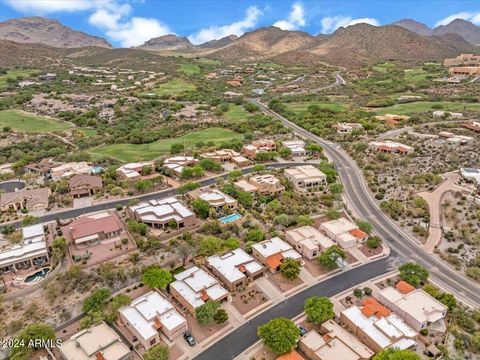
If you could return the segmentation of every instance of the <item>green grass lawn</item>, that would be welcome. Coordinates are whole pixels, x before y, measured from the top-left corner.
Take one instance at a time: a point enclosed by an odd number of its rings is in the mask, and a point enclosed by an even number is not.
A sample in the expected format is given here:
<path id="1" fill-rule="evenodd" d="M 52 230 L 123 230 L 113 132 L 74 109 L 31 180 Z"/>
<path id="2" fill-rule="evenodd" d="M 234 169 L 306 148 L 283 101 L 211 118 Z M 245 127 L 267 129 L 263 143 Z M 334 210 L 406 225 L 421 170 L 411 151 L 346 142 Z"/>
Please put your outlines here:
<path id="1" fill-rule="evenodd" d="M 97 135 L 97 130 L 94 129 L 90 129 L 86 128 L 84 129 L 79 129 L 80 132 L 86 137 L 93 137 Z"/>
<path id="2" fill-rule="evenodd" d="M 460 112 L 466 110 L 480 110 L 480 103 L 472 103 L 450 102 L 437 102 L 419 101 L 417 102 L 406 103 L 402 104 L 398 104 L 380 109 L 375 112 L 378 114 L 384 114 L 388 113 L 399 114 L 408 114 L 412 113 L 425 112 L 437 110 L 432 107 L 435 105 L 440 105 L 443 107 L 438 110 L 455 111 Z"/>
<path id="3" fill-rule="evenodd" d="M 178 138 L 172 139 L 163 139 L 147 144 L 117 144 L 92 148 L 88 151 L 95 157 L 108 156 L 127 162 L 151 160 L 156 158 L 163 154 L 169 153 L 171 145 L 177 143 L 183 143 L 186 148 L 193 146 L 197 142 L 201 141 L 206 142 L 212 141 L 216 143 L 237 139 L 241 139 L 242 135 L 231 130 L 220 128 L 210 128 L 208 129 L 192 132 Z"/>
<path id="4" fill-rule="evenodd" d="M 404 70 L 405 76 L 404 76 L 406 81 L 410 83 L 413 83 L 425 80 L 428 75 L 430 75 L 428 72 L 420 68 L 414 68 L 412 69 L 408 69 Z"/>
<path id="5" fill-rule="evenodd" d="M 243 106 L 239 105 L 230 105 L 229 110 L 222 115 L 229 121 L 232 122 L 239 122 L 247 119 L 252 115 L 244 109 Z"/>
<path id="6" fill-rule="evenodd" d="M 288 109 L 298 114 L 306 112 L 310 105 L 316 105 L 323 109 L 327 109 L 332 111 L 339 112 L 348 110 L 349 106 L 345 104 L 337 102 L 299 102 L 297 103 L 288 103 L 284 104 L 288 107 Z"/>
<path id="7" fill-rule="evenodd" d="M 179 67 L 178 71 L 188 76 L 194 75 L 200 73 L 200 69 L 201 70 L 199 66 L 194 64 L 181 64 L 180 69 Z"/>
<path id="8" fill-rule="evenodd" d="M 11 78 L 15 79 L 20 76 L 23 77 L 27 77 L 36 72 L 38 70 L 28 69 L 15 69 L 13 70 L 9 70 L 8 69 L 7 74 L 0 75 L 0 88 L 3 88 L 7 86 L 7 78 Z"/>
<path id="9" fill-rule="evenodd" d="M 10 127 L 13 131 L 28 132 L 49 132 L 66 130 L 72 127 L 70 124 L 47 117 L 37 115 L 19 111 L 17 110 L 4 110 L 0 112 L 0 127 Z"/>
<path id="10" fill-rule="evenodd" d="M 179 95 L 191 91 L 195 91 L 196 87 L 192 84 L 185 81 L 181 79 L 175 79 L 168 82 L 161 84 L 155 88 L 143 93 L 143 95 L 153 93 L 159 96 L 168 95 Z"/>
<path id="11" fill-rule="evenodd" d="M 386 73 L 387 71 L 396 67 L 396 65 L 392 63 L 386 62 L 384 63 L 378 64 L 372 67 L 372 69 L 379 72 Z"/>

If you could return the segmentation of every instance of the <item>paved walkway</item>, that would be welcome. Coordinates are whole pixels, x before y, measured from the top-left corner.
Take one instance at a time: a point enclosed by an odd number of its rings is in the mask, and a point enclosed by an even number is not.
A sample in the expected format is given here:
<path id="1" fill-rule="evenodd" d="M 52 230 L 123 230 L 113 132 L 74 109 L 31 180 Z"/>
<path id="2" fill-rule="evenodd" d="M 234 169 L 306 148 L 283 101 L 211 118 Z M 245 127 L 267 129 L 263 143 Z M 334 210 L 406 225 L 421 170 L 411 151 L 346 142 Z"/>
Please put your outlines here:
<path id="1" fill-rule="evenodd" d="M 429 235 L 424 245 L 425 250 L 430 253 L 434 252 L 436 246 L 440 244 L 442 237 L 441 201 L 445 192 L 460 190 L 454 183 L 460 179 L 460 175 L 455 173 L 448 173 L 445 180 L 437 189 L 432 192 L 422 192 L 417 194 L 427 201 L 430 211 L 430 218 Z"/>
<path id="2" fill-rule="evenodd" d="M 279 302 L 285 299 L 285 295 L 280 292 L 267 278 L 266 276 L 262 276 L 261 278 L 255 280 L 255 284 L 272 300 L 274 304 Z"/>

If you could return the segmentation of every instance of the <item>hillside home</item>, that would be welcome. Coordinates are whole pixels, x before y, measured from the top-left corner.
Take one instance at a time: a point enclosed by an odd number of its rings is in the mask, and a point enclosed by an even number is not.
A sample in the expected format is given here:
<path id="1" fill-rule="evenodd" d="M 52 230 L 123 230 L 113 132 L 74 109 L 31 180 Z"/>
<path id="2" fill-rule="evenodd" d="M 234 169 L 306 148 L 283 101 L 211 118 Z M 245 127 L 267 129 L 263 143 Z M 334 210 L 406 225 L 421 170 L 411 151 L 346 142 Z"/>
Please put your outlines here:
<path id="1" fill-rule="evenodd" d="M 353 306 L 342 311 L 340 315 L 340 321 L 342 325 L 346 327 L 361 341 L 374 351 L 378 352 L 390 347 L 395 347 L 402 350 L 410 348 L 416 345 L 417 332 L 405 323 L 400 317 L 393 313 L 387 308 L 378 303 L 375 298 L 367 298 L 362 301 L 363 307 Z"/>
<path id="2" fill-rule="evenodd" d="M 118 217 L 115 213 L 103 213 L 86 216 L 82 216 L 63 227 L 63 233 L 68 241 L 74 245 L 78 249 L 79 249 L 95 245 L 104 240 L 113 238 L 119 236 L 124 230 L 123 225 Z"/>
<path id="3" fill-rule="evenodd" d="M 239 190 L 251 193 L 256 193 L 262 195 L 268 195 L 273 196 L 285 190 L 285 186 L 281 185 L 280 180 L 273 175 L 269 174 L 264 174 L 260 175 L 252 176 L 246 180 L 239 180 L 234 184 Z"/>
<path id="4" fill-rule="evenodd" d="M 37 174 L 45 177 L 49 177 L 50 175 L 51 169 L 60 165 L 61 165 L 61 163 L 49 158 L 45 158 L 47 159 L 42 159 L 39 163 L 35 163 L 29 164 L 24 167 L 25 171 Z"/>
<path id="5" fill-rule="evenodd" d="M 288 141 L 283 141 L 282 144 L 284 147 L 290 149 L 292 153 L 292 156 L 297 157 L 304 156 L 308 155 L 305 149 L 305 142 L 302 140 L 290 140 Z"/>
<path id="6" fill-rule="evenodd" d="M 363 125 L 358 123 L 338 123 L 331 126 L 340 134 L 348 134 L 355 130 L 361 130 L 363 129 Z"/>
<path id="7" fill-rule="evenodd" d="M 163 164 L 164 167 L 170 170 L 177 176 L 181 176 L 182 172 L 185 167 L 187 167 L 195 165 L 198 161 L 197 159 L 196 159 L 192 156 L 185 156 L 180 155 L 176 156 L 170 157 L 164 159 Z"/>
<path id="8" fill-rule="evenodd" d="M 332 320 L 328 320 L 321 324 L 321 334 L 314 330 L 310 331 L 300 339 L 299 346 L 300 350 L 306 355 L 308 359 L 315 360 L 367 360 L 372 358 L 376 353 L 349 332 Z"/>
<path id="9" fill-rule="evenodd" d="M 334 245 L 334 242 L 329 238 L 313 227 L 311 226 L 304 226 L 295 229 L 291 229 L 286 231 L 286 239 L 297 251 L 301 253 L 304 258 L 311 259 L 316 258 L 322 251 Z"/>
<path id="10" fill-rule="evenodd" d="M 291 245 L 277 237 L 272 237 L 274 238 L 257 243 L 252 246 L 252 256 L 256 259 L 270 270 L 270 272 L 274 273 L 280 270 L 280 266 L 286 258 L 291 258 L 295 260 L 300 260 L 302 256 L 298 252 L 293 249 Z"/>
<path id="11" fill-rule="evenodd" d="M 480 185 L 480 169 L 474 168 L 461 168 L 459 172 L 463 179 L 469 182 L 472 182 L 478 184 L 476 185 Z"/>
<path id="12" fill-rule="evenodd" d="M 101 190 L 103 186 L 103 182 L 101 177 L 93 175 L 78 174 L 72 176 L 69 180 L 69 185 L 70 193 L 74 198 L 78 198 L 86 196 L 91 196 Z"/>
<path id="13" fill-rule="evenodd" d="M 385 141 L 373 141 L 369 143 L 369 146 L 373 151 L 385 153 L 398 154 L 404 155 L 413 153 L 415 149 L 413 147 L 400 143 L 387 140 Z"/>
<path id="14" fill-rule="evenodd" d="M 476 132 L 480 132 L 480 122 L 478 121 L 472 121 L 474 120 L 467 122 L 461 125 L 465 128 Z"/>
<path id="15" fill-rule="evenodd" d="M 313 165 L 305 165 L 301 166 L 290 168 L 284 170 L 284 175 L 293 185 L 295 189 L 300 192 L 313 192 L 322 191 L 327 184 L 327 179 L 326 175 Z"/>
<path id="16" fill-rule="evenodd" d="M 390 114 L 386 114 L 382 115 L 378 115 L 374 117 L 378 120 L 383 121 L 388 125 L 394 125 L 392 126 L 398 125 L 401 123 L 410 119 L 410 117 L 406 115 Z"/>
<path id="17" fill-rule="evenodd" d="M 264 275 L 265 268 L 251 256 L 241 249 L 239 248 L 225 254 L 212 256 L 206 259 L 206 267 L 231 291 L 245 285 L 254 280 Z"/>
<path id="18" fill-rule="evenodd" d="M 187 330 L 187 323 L 185 319 L 165 297 L 156 291 L 151 291 L 132 301 L 131 304 L 119 309 L 119 319 L 136 338 L 141 345 L 147 350 L 154 346 L 160 342 L 160 336 L 159 332 L 163 333 L 171 342 L 177 337 Z"/>
<path id="19" fill-rule="evenodd" d="M 398 291 L 400 290 L 392 287 L 388 287 L 378 292 L 378 300 L 383 304 L 394 311 L 409 325 L 418 332 L 430 324 L 438 321 L 442 321 L 446 317 L 448 308 L 437 300 L 431 296 L 422 289 L 410 289 L 410 291 Z"/>
<path id="20" fill-rule="evenodd" d="M 332 239 L 340 246 L 345 249 L 352 248 L 358 243 L 365 242 L 368 238 L 368 234 L 359 229 L 357 225 L 350 221 L 344 218 L 340 218 L 338 219 L 325 222 L 320 225 L 320 229 L 326 233 L 328 237 Z"/>
<path id="21" fill-rule="evenodd" d="M 447 58 L 443 61 L 443 65 L 446 67 L 463 65 L 468 66 L 480 66 L 480 57 L 479 55 L 469 54 L 461 54 L 454 58 Z"/>
<path id="22" fill-rule="evenodd" d="M 75 162 L 67 163 L 51 168 L 50 173 L 52 181 L 57 181 L 62 179 L 71 177 L 72 175 L 81 174 L 90 174 L 94 173 L 94 168 L 86 162 L 82 161 L 83 162 Z"/>
<path id="23" fill-rule="evenodd" d="M 237 207 L 237 200 L 217 189 L 201 188 L 193 190 L 188 193 L 188 197 L 192 199 L 201 199 L 208 202 L 210 208 L 214 208 L 216 212 L 222 212 L 225 208 L 226 212 L 230 212 L 234 211 Z"/>
<path id="24" fill-rule="evenodd" d="M 250 144 L 244 145 L 242 148 L 242 152 L 246 157 L 251 158 L 255 158 L 258 152 L 259 153 L 264 152 L 268 152 L 276 150 L 276 145 L 274 141 L 272 140 L 266 139 L 262 139 L 264 140 L 256 140 L 254 141 Z"/>
<path id="25" fill-rule="evenodd" d="M 175 275 L 175 281 L 170 284 L 170 292 L 175 299 L 190 312 L 193 314 L 195 309 L 209 301 L 225 301 L 228 296 L 228 291 L 223 288 L 216 278 L 203 269 L 196 266 L 193 267 Z"/>
<path id="26" fill-rule="evenodd" d="M 130 163 L 123 165 L 116 169 L 116 174 L 120 177 L 130 180 L 136 180 L 140 178 L 144 175 L 146 169 L 154 170 L 153 167 L 153 162 L 138 162 L 134 163 Z"/>
<path id="27" fill-rule="evenodd" d="M 0 194 L 0 211 L 18 211 L 24 209 L 31 211 L 35 211 L 44 210 L 48 208 L 49 202 L 50 188 L 42 188 L 38 189 L 21 190 L 13 192 L 9 192 Z"/>
<path id="28" fill-rule="evenodd" d="M 5 248 L 0 249 L 0 274 L 15 272 L 45 265 L 49 262 L 48 250 L 45 238 L 43 225 L 39 224 L 22 228 L 22 242 L 18 244 L 12 245 L 10 244 Z"/>
<path id="29" fill-rule="evenodd" d="M 62 346 L 58 347 L 62 360 L 133 360 L 133 354 L 117 333 L 104 322 L 102 322 L 89 328 L 76 333 L 67 340 L 63 341 Z"/>
<path id="30" fill-rule="evenodd" d="M 131 206 L 127 210 L 128 214 L 136 220 L 154 228 L 165 229 L 172 221 L 176 222 L 177 226 L 181 228 L 192 226 L 195 224 L 196 220 L 195 214 L 178 200 L 176 197 L 170 197 L 158 200 L 154 199 Z"/>

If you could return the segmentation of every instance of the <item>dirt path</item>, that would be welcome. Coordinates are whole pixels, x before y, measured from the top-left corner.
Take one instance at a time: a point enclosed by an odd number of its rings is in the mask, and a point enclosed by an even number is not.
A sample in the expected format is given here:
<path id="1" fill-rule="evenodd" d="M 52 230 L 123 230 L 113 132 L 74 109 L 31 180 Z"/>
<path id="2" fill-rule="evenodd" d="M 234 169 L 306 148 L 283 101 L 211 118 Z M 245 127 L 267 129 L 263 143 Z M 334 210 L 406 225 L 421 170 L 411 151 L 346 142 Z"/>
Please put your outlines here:
<path id="1" fill-rule="evenodd" d="M 460 175 L 456 173 L 448 173 L 445 180 L 437 189 L 432 192 L 422 192 L 417 194 L 425 199 L 429 205 L 430 213 L 430 218 L 429 235 L 425 244 L 424 245 L 425 250 L 430 253 L 434 252 L 436 246 L 441 243 L 442 235 L 441 203 L 441 201 L 443 196 L 446 192 L 455 191 L 459 189 L 454 183 L 460 179 Z"/>

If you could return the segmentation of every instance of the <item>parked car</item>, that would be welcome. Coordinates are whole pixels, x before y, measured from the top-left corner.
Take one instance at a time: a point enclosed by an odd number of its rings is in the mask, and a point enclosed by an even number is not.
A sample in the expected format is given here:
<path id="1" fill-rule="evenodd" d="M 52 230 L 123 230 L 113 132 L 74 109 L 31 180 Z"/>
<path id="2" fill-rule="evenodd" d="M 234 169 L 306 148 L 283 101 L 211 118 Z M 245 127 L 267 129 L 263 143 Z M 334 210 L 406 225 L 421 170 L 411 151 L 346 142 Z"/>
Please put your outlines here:
<path id="1" fill-rule="evenodd" d="M 183 333 L 183 337 L 187 343 L 191 346 L 192 346 L 196 345 L 196 341 L 191 332 L 187 330 Z"/>
<path id="2" fill-rule="evenodd" d="M 297 326 L 300 332 L 300 335 L 303 336 L 307 333 L 307 331 L 304 327 L 300 326 Z"/>

